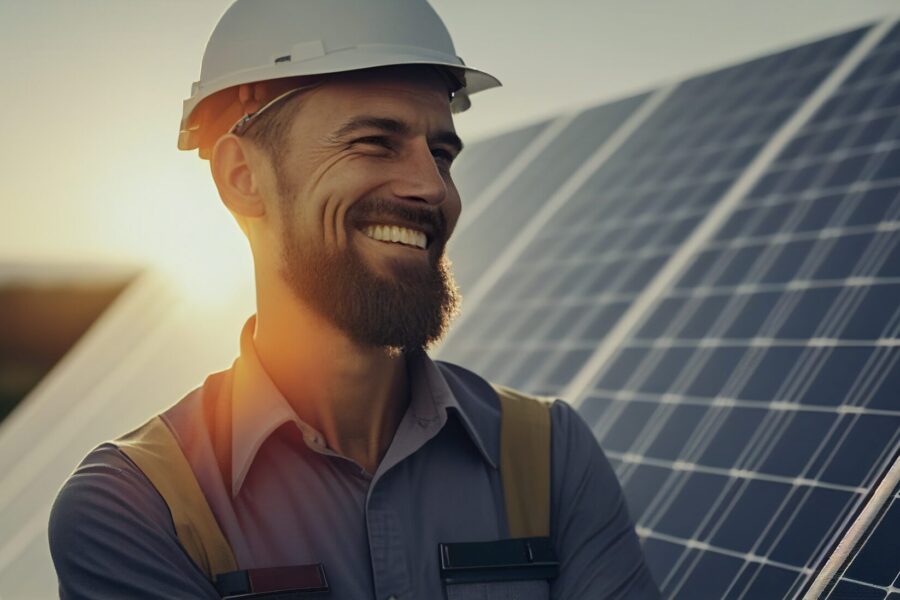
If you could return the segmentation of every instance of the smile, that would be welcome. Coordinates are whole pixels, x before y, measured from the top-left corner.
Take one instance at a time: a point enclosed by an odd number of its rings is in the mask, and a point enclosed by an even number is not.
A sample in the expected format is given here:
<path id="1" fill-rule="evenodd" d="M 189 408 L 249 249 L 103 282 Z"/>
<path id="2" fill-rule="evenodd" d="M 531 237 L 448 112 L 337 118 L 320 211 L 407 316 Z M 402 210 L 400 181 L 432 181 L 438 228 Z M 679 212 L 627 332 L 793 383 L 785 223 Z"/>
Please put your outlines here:
<path id="1" fill-rule="evenodd" d="M 363 233 L 368 237 L 374 240 L 385 242 L 396 243 L 421 249 L 426 249 L 428 244 L 427 236 L 423 232 L 405 227 L 393 225 L 369 225 L 362 229 Z"/>

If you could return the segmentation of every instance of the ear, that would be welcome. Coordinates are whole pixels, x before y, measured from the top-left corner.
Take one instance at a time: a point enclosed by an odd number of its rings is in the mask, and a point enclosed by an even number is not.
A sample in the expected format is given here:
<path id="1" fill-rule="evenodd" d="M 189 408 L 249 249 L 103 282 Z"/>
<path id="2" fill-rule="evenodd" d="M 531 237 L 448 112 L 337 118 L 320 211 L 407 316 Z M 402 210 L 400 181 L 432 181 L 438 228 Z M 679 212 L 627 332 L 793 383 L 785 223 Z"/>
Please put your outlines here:
<path id="1" fill-rule="evenodd" d="M 249 218 L 265 216 L 265 204 L 259 179 L 260 175 L 254 167 L 258 161 L 253 161 L 251 144 L 231 133 L 219 138 L 213 148 L 210 158 L 211 172 L 223 203 L 236 216 Z"/>

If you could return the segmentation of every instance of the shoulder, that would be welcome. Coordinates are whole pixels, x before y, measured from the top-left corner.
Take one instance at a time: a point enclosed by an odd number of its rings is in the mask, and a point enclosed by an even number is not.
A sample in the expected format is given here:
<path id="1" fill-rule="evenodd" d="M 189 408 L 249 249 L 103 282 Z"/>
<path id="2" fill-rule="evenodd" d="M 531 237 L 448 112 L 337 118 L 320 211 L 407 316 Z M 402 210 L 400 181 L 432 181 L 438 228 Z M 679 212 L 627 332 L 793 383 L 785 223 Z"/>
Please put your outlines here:
<path id="1" fill-rule="evenodd" d="M 160 495 L 136 465 L 115 445 L 106 443 L 91 451 L 60 489 L 51 511 L 48 532 L 51 555 L 57 572 L 61 597 L 95 598 L 114 597 L 175 597 L 186 594 L 197 598 L 215 597 L 215 590 L 187 555 L 179 543 L 168 508 Z"/>
<path id="2" fill-rule="evenodd" d="M 659 594 L 646 565 L 617 475 L 598 443 L 590 427 L 572 406 L 557 400 L 552 407 L 552 463 L 551 530 L 564 569 L 554 584 L 554 597 L 565 598 L 603 597 L 658 598 Z"/>
<path id="3" fill-rule="evenodd" d="M 434 361 L 436 365 L 454 394 L 458 399 L 465 399 L 478 404 L 480 408 L 489 410 L 499 415 L 499 400 L 493 386 L 486 380 L 474 372 L 461 366 L 452 363 L 441 361 Z"/>
<path id="4" fill-rule="evenodd" d="M 131 513 L 138 510 L 149 517 L 154 515 L 167 516 L 168 512 L 162 499 L 138 467 L 128 459 L 122 451 L 112 443 L 105 443 L 90 452 L 66 481 L 58 494 L 51 513 L 50 529 L 51 535 L 73 533 L 73 529 L 89 526 L 96 517 L 103 516 L 106 521 L 122 512 Z"/>
<path id="5" fill-rule="evenodd" d="M 551 422 L 553 442 L 552 453 L 561 457 L 568 455 L 573 455 L 586 451 L 602 454 L 590 429 L 574 408 L 562 400 L 533 395 L 511 388 L 507 388 L 510 393 L 516 397 L 550 405 Z M 486 409 L 499 416 L 500 405 L 497 393 L 493 385 L 476 373 L 458 365 L 441 361 L 435 361 L 456 396 L 478 404 L 479 408 Z"/>
<path id="6" fill-rule="evenodd" d="M 56 498 L 51 511 L 48 531 L 51 553 L 62 584 L 68 576 L 76 577 L 75 572 L 91 568 L 91 563 L 107 561 L 110 548 L 121 543 L 140 545 L 152 530 L 156 537 L 175 537 L 175 531 L 165 503 L 140 470 L 115 445 L 106 443 L 89 453 L 63 485 Z"/>

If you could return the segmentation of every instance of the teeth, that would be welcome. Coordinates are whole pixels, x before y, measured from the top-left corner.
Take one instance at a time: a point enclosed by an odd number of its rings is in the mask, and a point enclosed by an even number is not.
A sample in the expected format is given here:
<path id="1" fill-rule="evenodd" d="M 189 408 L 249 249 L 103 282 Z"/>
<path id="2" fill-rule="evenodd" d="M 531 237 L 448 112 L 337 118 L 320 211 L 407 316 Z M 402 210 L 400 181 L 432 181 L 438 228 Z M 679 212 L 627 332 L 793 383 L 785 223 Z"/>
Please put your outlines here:
<path id="1" fill-rule="evenodd" d="M 370 238 L 380 241 L 399 243 L 424 249 L 427 247 L 427 236 L 422 232 L 403 227 L 383 225 L 369 225 L 364 228 L 363 232 Z"/>

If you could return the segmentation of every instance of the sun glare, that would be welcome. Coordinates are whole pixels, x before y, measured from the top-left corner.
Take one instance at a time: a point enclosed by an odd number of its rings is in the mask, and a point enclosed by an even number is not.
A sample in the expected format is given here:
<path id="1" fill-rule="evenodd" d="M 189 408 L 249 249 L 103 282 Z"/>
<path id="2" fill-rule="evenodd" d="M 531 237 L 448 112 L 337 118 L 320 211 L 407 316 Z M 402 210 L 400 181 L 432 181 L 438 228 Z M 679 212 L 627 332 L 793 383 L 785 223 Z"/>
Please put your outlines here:
<path id="1" fill-rule="evenodd" d="M 127 165 L 112 179 L 106 181 L 99 195 L 110 199 L 109 205 L 114 207 L 106 213 L 113 237 L 109 242 L 122 252 L 122 257 L 157 269 L 174 281 L 188 300 L 201 305 L 220 306 L 244 302 L 252 293 L 252 261 L 246 241 L 231 216 L 221 203 L 207 169 L 196 157 L 182 154 L 162 161 L 157 168 L 148 168 L 146 163 Z"/>

